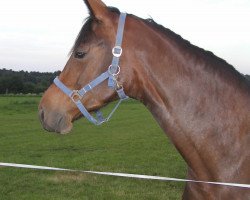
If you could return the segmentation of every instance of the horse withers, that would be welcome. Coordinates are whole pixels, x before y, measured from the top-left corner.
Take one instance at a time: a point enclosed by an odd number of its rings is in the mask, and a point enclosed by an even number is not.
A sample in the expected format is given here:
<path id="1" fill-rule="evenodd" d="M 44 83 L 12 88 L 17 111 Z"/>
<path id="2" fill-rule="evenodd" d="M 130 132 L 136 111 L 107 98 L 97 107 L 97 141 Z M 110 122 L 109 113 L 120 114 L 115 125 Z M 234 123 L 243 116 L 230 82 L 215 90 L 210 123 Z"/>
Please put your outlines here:
<path id="1" fill-rule="evenodd" d="M 123 41 L 121 45 L 122 51 L 120 56 L 119 71 L 114 77 L 116 82 L 126 95 L 142 102 L 150 111 L 185 160 L 188 166 L 188 178 L 196 180 L 241 183 L 250 184 L 250 83 L 227 62 L 206 51 L 191 44 L 170 30 L 159 25 L 151 19 L 147 20 L 141 19 L 133 15 L 127 15 L 124 25 Z M 81 102 L 87 113 L 96 111 L 119 97 L 117 90 L 108 87 L 109 77 L 93 88 L 82 96 L 78 92 L 102 74 L 106 73 L 115 55 L 111 52 L 115 46 L 120 14 L 118 9 L 107 7 L 101 0 L 84 0 L 90 12 L 90 15 L 79 34 L 69 59 L 58 79 L 68 90 L 75 92 L 69 95 L 56 84 L 52 84 L 44 94 L 39 106 L 39 114 L 42 125 L 46 130 L 63 134 L 71 131 L 73 122 L 81 117 L 82 113 L 75 102 Z M 238 199 L 242 200 L 250 199 L 250 189 L 233 188 L 224 186 L 213 186 L 201 183 L 187 183 L 182 199 L 198 200 L 205 199 Z"/>

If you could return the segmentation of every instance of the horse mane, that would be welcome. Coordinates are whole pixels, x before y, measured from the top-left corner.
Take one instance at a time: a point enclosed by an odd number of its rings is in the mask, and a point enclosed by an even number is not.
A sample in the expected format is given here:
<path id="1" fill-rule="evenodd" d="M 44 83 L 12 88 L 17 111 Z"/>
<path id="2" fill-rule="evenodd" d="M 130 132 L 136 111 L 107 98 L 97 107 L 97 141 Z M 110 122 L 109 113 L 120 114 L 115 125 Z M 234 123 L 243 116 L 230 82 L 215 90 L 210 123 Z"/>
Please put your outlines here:
<path id="1" fill-rule="evenodd" d="M 172 40 L 173 40 L 185 50 L 192 52 L 193 52 L 197 55 L 202 57 L 206 64 L 205 66 L 207 70 L 211 71 L 211 69 L 214 73 L 218 72 L 228 80 L 230 81 L 234 80 L 239 83 L 243 82 L 247 83 L 249 89 L 250 83 L 243 74 L 239 73 L 233 66 L 228 63 L 223 59 L 217 56 L 212 52 L 199 47 L 192 44 L 187 40 L 183 39 L 182 37 L 171 30 L 157 23 L 151 18 L 146 19 L 142 19 L 138 17 L 133 15 L 133 17 L 134 17 L 145 22 L 148 26 L 152 27 L 152 28 L 161 32 L 165 35 Z"/>

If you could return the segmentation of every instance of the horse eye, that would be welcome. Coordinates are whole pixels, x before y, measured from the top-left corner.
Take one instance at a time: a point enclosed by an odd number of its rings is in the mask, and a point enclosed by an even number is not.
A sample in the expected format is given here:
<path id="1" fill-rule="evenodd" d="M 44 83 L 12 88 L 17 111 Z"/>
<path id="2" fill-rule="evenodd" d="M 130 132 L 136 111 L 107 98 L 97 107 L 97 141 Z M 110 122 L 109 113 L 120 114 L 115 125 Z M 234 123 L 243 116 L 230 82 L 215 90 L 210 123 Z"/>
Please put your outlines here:
<path id="1" fill-rule="evenodd" d="M 84 56 L 87 54 L 83 52 L 75 52 L 75 53 L 74 57 L 79 59 L 84 58 Z"/>

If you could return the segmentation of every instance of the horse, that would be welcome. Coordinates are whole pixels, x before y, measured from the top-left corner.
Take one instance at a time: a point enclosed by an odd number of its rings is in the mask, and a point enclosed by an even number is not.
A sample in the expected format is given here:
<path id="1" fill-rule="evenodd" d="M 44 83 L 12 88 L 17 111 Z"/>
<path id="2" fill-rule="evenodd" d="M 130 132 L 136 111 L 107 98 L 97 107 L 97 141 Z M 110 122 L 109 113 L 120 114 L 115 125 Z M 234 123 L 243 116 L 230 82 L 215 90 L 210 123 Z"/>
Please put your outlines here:
<path id="1" fill-rule="evenodd" d="M 120 11 L 116 8 L 108 7 L 100 0 L 84 0 L 90 14 L 80 32 L 72 49 L 69 59 L 57 80 L 67 89 L 72 92 L 69 96 L 54 82 L 45 92 L 39 105 L 39 115 L 42 125 L 47 131 L 65 134 L 71 131 L 74 121 L 84 116 L 75 103 L 79 102 L 88 114 L 98 110 L 113 101 L 120 99 L 116 89 L 111 89 L 107 85 L 110 80 L 103 80 L 94 88 L 90 88 L 83 97 L 78 94 L 81 88 L 92 80 L 108 70 L 114 56 L 120 59 L 115 71 L 111 73 L 113 80 L 126 95 L 143 103 L 149 110 L 186 162 L 188 167 L 187 175 L 188 179 L 207 181 L 230 182 L 246 184 L 250 182 L 250 83 L 226 61 L 205 50 L 195 46 L 170 30 L 158 24 L 151 19 L 142 19 L 132 14 L 128 14 L 124 23 L 123 39 L 120 46 L 114 48 L 117 28 L 119 24 Z M 241 199 L 250 199 L 250 189 L 236 188 L 221 186 L 214 186 L 202 183 L 186 183 L 182 198 L 186 200 Z M 119 52 L 114 53 L 114 49 Z"/>

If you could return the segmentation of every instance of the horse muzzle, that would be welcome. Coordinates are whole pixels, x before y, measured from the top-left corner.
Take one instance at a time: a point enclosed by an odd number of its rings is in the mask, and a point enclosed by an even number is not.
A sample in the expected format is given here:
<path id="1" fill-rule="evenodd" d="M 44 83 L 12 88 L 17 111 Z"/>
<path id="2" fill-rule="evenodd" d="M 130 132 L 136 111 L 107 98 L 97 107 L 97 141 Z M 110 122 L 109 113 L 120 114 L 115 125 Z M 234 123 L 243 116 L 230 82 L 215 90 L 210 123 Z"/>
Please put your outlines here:
<path id="1" fill-rule="evenodd" d="M 73 126 L 71 120 L 67 115 L 63 115 L 57 112 L 53 111 L 46 111 L 46 109 L 40 108 L 39 109 L 39 118 L 42 125 L 44 129 L 50 132 L 54 132 L 62 134 L 66 134 L 70 132 Z"/>

